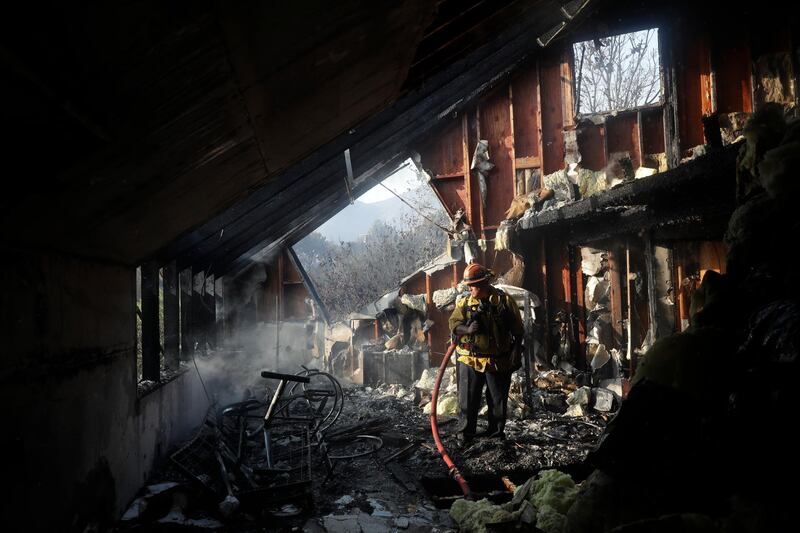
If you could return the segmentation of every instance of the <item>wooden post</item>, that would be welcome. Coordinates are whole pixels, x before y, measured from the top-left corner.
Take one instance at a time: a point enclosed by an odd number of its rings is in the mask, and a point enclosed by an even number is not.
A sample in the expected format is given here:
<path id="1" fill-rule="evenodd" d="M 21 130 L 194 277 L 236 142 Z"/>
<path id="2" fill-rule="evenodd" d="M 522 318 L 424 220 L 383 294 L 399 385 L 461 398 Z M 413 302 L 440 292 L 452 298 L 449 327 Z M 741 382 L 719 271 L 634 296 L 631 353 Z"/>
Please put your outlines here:
<path id="1" fill-rule="evenodd" d="M 586 329 L 585 296 L 585 292 L 582 268 L 581 267 L 579 248 L 574 247 L 570 247 L 570 268 L 573 278 L 573 307 L 576 311 L 577 330 L 576 339 L 578 347 L 577 354 L 581 359 L 581 364 L 585 366 L 586 360 Z"/>
<path id="2" fill-rule="evenodd" d="M 651 235 L 649 232 L 645 234 L 645 257 L 647 281 L 648 306 L 649 316 L 649 328 L 648 328 L 651 344 L 659 338 L 660 334 L 658 327 L 658 303 L 656 285 L 656 278 L 655 258 Z"/>
<path id="3" fill-rule="evenodd" d="M 533 401 L 531 377 L 531 354 L 534 340 L 533 331 L 531 305 L 529 293 L 526 290 L 524 302 L 523 320 L 525 332 L 524 335 L 524 350 L 522 354 L 522 360 L 525 383 L 523 389 L 525 403 L 531 408 L 533 408 Z"/>
<path id="4" fill-rule="evenodd" d="M 535 89 L 536 93 L 536 123 L 538 142 L 539 170 L 539 187 L 543 187 L 543 178 L 545 173 L 544 168 L 544 155 L 543 130 L 541 96 L 541 89 L 542 83 L 540 63 L 537 58 L 535 67 L 536 71 L 536 79 L 537 81 Z"/>
<path id="5" fill-rule="evenodd" d="M 142 317 L 142 380 L 160 381 L 160 356 L 159 333 L 159 299 L 158 295 L 159 279 L 159 272 L 158 265 L 154 262 L 149 262 L 141 265 Z"/>
<path id="6" fill-rule="evenodd" d="M 629 363 L 630 376 L 632 377 L 635 372 L 636 363 L 633 351 L 632 329 L 633 303 L 631 284 L 630 248 L 627 239 L 625 244 L 626 270 L 626 282 L 625 286 L 626 290 L 627 315 L 626 324 L 626 352 Z"/>
<path id="7" fill-rule="evenodd" d="M 516 152 L 513 142 L 515 133 L 514 124 L 513 96 L 512 83 L 508 82 L 508 98 L 509 116 L 510 134 L 512 141 L 511 151 L 512 179 L 512 185 L 515 197 L 525 192 L 517 189 L 517 183 Z"/>
<path id="8" fill-rule="evenodd" d="M 472 228 L 477 237 L 479 234 L 481 238 L 486 238 L 484 227 L 485 225 L 485 216 L 483 204 L 480 194 L 480 188 L 478 182 L 478 189 L 479 223 L 477 228 L 473 221 L 471 222 Z M 476 142 L 480 142 L 481 133 L 480 110 L 480 103 L 476 107 Z M 485 252 L 481 251 L 481 257 L 483 264 L 486 264 L 485 257 Z"/>
<path id="9" fill-rule="evenodd" d="M 164 360 L 166 369 L 177 370 L 179 366 L 179 301 L 178 274 L 175 261 L 172 261 L 163 268 L 164 296 Z"/>
<path id="10" fill-rule="evenodd" d="M 192 285 L 192 303 L 191 307 L 192 313 L 192 329 L 191 327 L 192 336 L 190 340 L 190 349 L 193 354 L 199 349 L 204 352 L 206 347 L 205 340 L 205 333 L 206 325 L 204 309 L 205 304 L 203 296 L 205 276 L 205 272 L 201 270 L 193 270 Z"/>
<path id="11" fill-rule="evenodd" d="M 682 261 L 678 262 L 676 269 L 677 273 L 676 295 L 678 300 L 678 322 L 677 327 L 678 331 L 684 331 L 684 320 L 690 321 L 688 296 L 687 295 L 687 291 L 683 284 L 683 280 L 685 277 L 685 270 Z"/>
<path id="12" fill-rule="evenodd" d="M 212 273 L 204 279 L 204 287 L 203 294 L 205 314 L 206 319 L 205 324 L 205 336 L 208 344 L 212 349 L 216 349 L 216 309 L 215 286 L 215 278 Z"/>
<path id="13" fill-rule="evenodd" d="M 639 158 L 638 167 L 644 166 L 644 145 L 642 123 L 642 114 L 641 110 L 638 110 L 636 116 L 636 128 L 638 148 Z"/>
<path id="14" fill-rule="evenodd" d="M 573 74 L 573 50 L 571 44 L 566 43 L 562 52 L 561 69 L 561 83 L 562 113 L 563 129 L 568 130 L 574 129 L 575 125 L 575 116 L 576 112 L 575 105 Z"/>
<path id="15" fill-rule="evenodd" d="M 469 138 L 468 111 L 462 114 L 462 151 L 464 175 L 464 184 L 466 196 L 465 207 L 466 219 L 470 225 L 474 226 L 473 211 L 472 207 L 473 203 L 472 179 L 470 167 Z"/>
<path id="16" fill-rule="evenodd" d="M 276 371 L 280 371 L 280 336 L 281 322 L 283 314 L 283 306 L 284 276 L 283 253 L 278 256 L 278 262 L 277 269 L 278 273 L 277 277 L 276 296 L 276 313 L 275 317 L 276 321 L 276 346 L 275 365 Z"/>
<path id="17" fill-rule="evenodd" d="M 565 310 L 567 314 L 568 325 L 567 332 L 570 342 L 570 355 L 575 359 L 577 355 L 577 336 L 574 322 L 576 315 L 573 297 L 574 294 L 572 280 L 572 264 L 569 247 L 566 243 L 560 246 L 560 263 L 563 293 Z"/>
<path id="18" fill-rule="evenodd" d="M 621 272 L 621 265 L 616 251 L 608 250 L 609 267 L 609 271 L 611 290 L 611 309 L 613 340 L 614 347 L 618 349 L 622 348 L 621 342 L 622 336 L 622 295 Z"/>
<path id="19" fill-rule="evenodd" d="M 433 304 L 432 295 L 431 276 L 426 273 L 426 298 L 427 308 L 430 309 Z M 429 348 L 429 353 L 433 350 L 432 345 L 432 334 L 430 330 L 426 333 L 427 341 Z"/>
<path id="20" fill-rule="evenodd" d="M 546 239 L 541 236 L 540 243 L 540 265 L 542 280 L 542 304 L 544 315 L 544 323 L 543 348 L 546 360 L 549 364 L 550 354 L 549 350 L 550 344 L 550 321 L 549 316 L 550 312 L 548 294 L 548 273 L 547 268 Z"/>
<path id="21" fill-rule="evenodd" d="M 214 284 L 214 304 L 215 316 L 215 344 L 221 345 L 225 342 L 226 338 L 225 311 L 224 307 L 225 303 L 224 298 L 224 283 L 222 277 L 215 277 Z"/>
<path id="22" fill-rule="evenodd" d="M 192 273 L 191 268 L 183 270 L 179 275 L 180 295 L 180 360 L 187 361 L 191 359 L 192 347 Z"/>
<path id="23" fill-rule="evenodd" d="M 665 146 L 668 168 L 676 168 L 680 163 L 681 156 L 678 99 L 678 79 L 676 53 L 676 41 L 674 37 L 677 24 L 674 20 L 672 22 L 662 25 L 659 30 L 659 49 L 661 57 L 661 71 L 662 75 L 664 99 L 663 115 Z"/>

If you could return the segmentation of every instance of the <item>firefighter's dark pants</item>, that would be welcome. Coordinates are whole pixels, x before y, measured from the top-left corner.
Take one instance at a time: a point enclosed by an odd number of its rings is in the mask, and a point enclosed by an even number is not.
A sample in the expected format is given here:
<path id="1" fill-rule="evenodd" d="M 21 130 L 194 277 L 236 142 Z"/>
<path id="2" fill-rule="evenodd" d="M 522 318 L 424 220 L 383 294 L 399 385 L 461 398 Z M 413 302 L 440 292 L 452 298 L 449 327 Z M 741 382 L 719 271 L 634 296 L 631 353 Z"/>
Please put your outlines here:
<path id="1" fill-rule="evenodd" d="M 484 385 L 486 385 L 486 397 L 488 409 L 488 423 L 487 436 L 502 436 L 507 415 L 508 394 L 511 382 L 511 372 L 496 373 L 492 372 L 479 372 L 462 362 L 458 362 L 458 387 L 460 414 L 460 429 L 464 435 L 470 437 L 476 435 L 478 413 L 481 406 L 481 399 Z"/>

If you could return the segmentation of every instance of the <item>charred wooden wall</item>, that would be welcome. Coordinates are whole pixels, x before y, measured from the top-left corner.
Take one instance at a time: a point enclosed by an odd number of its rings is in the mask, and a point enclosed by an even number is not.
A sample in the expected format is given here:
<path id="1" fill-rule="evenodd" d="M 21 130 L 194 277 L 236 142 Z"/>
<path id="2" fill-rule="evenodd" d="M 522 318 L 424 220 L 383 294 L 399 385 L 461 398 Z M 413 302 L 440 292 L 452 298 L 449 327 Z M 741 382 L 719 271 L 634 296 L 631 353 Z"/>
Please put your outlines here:
<path id="1" fill-rule="evenodd" d="M 665 172 L 693 155 L 692 148 L 709 143 L 703 123 L 716 123 L 733 114 L 745 117 L 769 101 L 779 102 L 789 109 L 798 103 L 796 61 L 799 34 L 793 22 L 762 14 L 758 23 L 716 12 L 717 20 L 700 17 L 684 5 L 680 9 L 608 16 L 603 35 L 596 30 L 574 39 L 578 40 L 658 26 L 663 92 L 660 104 L 577 119 L 574 112 L 572 41 L 559 41 L 519 68 L 418 147 L 422 166 L 430 174 L 432 186 L 450 216 L 462 208 L 478 239 L 487 239 L 487 249 L 477 259 L 501 274 L 511 266 L 511 254 L 506 251 L 494 252 L 492 239 L 514 197 L 541 186 L 541 177 L 565 167 L 564 159 L 574 138 L 585 169 L 602 170 L 615 152 L 629 152 L 634 168 L 645 165 Z M 676 330 L 685 326 L 689 318 L 689 300 L 696 275 L 709 269 L 724 272 L 721 224 L 732 207 L 729 194 L 734 178 L 731 165 L 727 185 L 721 183 L 717 199 L 709 190 L 695 209 L 706 210 L 715 221 L 705 228 L 688 229 L 690 216 L 659 241 L 646 246 L 650 234 L 602 220 L 585 222 L 606 227 L 602 236 L 560 231 L 558 223 L 524 239 L 524 286 L 544 300 L 547 312 L 542 325 L 550 332 L 555 314 L 562 309 L 573 319 L 574 349 L 582 355 L 587 310 L 583 307 L 585 279 L 580 272 L 580 245 L 601 238 L 612 259 L 614 333 L 616 347 L 622 347 L 622 322 L 627 316 L 627 259 L 632 259 L 631 271 L 644 272 L 653 260 L 653 246 L 667 246 L 669 260 L 662 256 L 655 267 L 669 271 L 669 288 L 665 280 L 655 293 L 675 299 L 674 316 L 660 322 Z M 495 165 L 488 177 L 486 205 L 481 204 L 478 176 L 468 168 L 479 139 L 488 140 L 490 159 Z M 638 318 L 631 340 L 638 347 L 655 319 L 649 316 L 646 297 L 631 298 Z M 456 285 L 460 276 L 428 276 L 428 293 Z M 436 326 L 431 332 L 431 345 L 443 346 L 449 332 Z M 691 191 L 674 192 L 676 202 Z M 528 168 L 535 179 L 523 179 Z M 445 313 L 436 312 L 438 320 L 446 320 Z M 460 261 L 456 267 L 459 275 L 465 265 Z"/>

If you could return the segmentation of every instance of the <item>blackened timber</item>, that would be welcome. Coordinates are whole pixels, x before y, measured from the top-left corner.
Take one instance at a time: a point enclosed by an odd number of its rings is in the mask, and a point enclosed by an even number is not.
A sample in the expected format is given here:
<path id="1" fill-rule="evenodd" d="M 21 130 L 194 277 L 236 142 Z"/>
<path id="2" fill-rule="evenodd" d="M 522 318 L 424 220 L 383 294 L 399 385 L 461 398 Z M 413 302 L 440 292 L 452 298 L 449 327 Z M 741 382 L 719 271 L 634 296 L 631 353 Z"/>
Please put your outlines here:
<path id="1" fill-rule="evenodd" d="M 187 361 L 191 358 L 193 345 L 191 341 L 192 337 L 192 274 L 191 267 L 180 272 L 179 277 L 180 299 L 180 360 Z"/>
<path id="2" fill-rule="evenodd" d="M 206 347 L 206 330 L 207 322 L 205 310 L 204 294 L 205 272 L 201 270 L 197 271 L 194 267 L 192 270 L 192 301 L 191 310 L 192 314 L 191 321 L 192 323 L 190 343 L 189 349 L 193 352 L 197 350 L 204 351 Z"/>
<path id="3" fill-rule="evenodd" d="M 561 235 L 572 244 L 581 245 L 626 234 L 633 235 L 646 231 L 652 232 L 652 239 L 665 240 L 719 240 L 723 236 L 733 209 L 732 204 L 705 206 L 689 205 L 680 205 L 655 209 L 642 206 L 637 206 L 621 211 L 601 213 L 576 221 L 569 221 L 567 227 L 561 229 Z M 550 233 L 550 228 L 542 228 L 539 232 Z M 523 237 L 523 242 L 528 242 L 527 238 Z"/>
<path id="4" fill-rule="evenodd" d="M 213 274 L 208 274 L 204 280 L 202 297 L 203 297 L 205 321 L 205 335 L 207 346 L 211 348 L 215 349 L 217 340 L 216 329 L 217 324 L 216 315 L 215 282 L 215 278 Z"/>
<path id="5" fill-rule="evenodd" d="M 285 191 L 277 195 L 275 201 L 279 202 L 274 209 L 264 209 L 256 222 L 249 228 L 206 251 L 205 255 L 200 256 L 201 248 L 195 249 L 191 255 L 179 259 L 210 268 L 217 275 L 222 275 L 229 271 L 226 266 L 257 253 L 268 244 L 278 242 L 286 243 L 288 234 L 308 219 L 313 221 L 326 220 L 349 204 L 349 196 L 341 180 L 329 180 L 320 184 L 309 183 L 307 188 L 300 190 Z M 358 197 L 369 189 L 374 183 L 359 179 L 353 191 L 354 196 Z M 382 180 L 406 157 L 398 156 L 386 165 L 386 174 L 378 174 L 375 179 Z M 298 212 L 293 196 L 294 194 L 305 195 L 308 199 L 304 210 Z M 358 160 L 353 162 L 358 166 Z M 287 244 L 294 244 L 294 240 Z M 339 161 L 341 168 L 343 163 Z"/>
<path id="6" fill-rule="evenodd" d="M 285 245 L 293 245 L 319 225 L 319 220 L 327 220 L 349 204 L 349 196 L 340 181 L 329 182 L 323 190 L 324 194 L 317 204 L 310 204 L 306 210 L 299 214 L 294 210 L 283 211 L 277 215 L 269 214 L 261 221 L 258 233 L 247 239 L 242 238 L 235 241 L 238 245 L 230 244 L 213 255 L 205 257 L 201 262 L 217 275 L 224 275 L 230 272 L 235 272 L 247 265 L 254 254 L 265 256 L 271 251 Z M 382 180 L 406 155 L 397 158 L 390 164 L 385 165 L 386 173 L 377 175 L 375 179 Z M 373 183 L 361 182 L 354 188 L 354 195 L 359 196 L 368 190 Z"/>
<path id="7" fill-rule="evenodd" d="M 308 291 L 321 313 L 327 325 L 332 323 L 331 322 L 326 308 L 318 293 L 314 284 L 298 257 L 292 246 L 288 247 L 289 256 L 294 267 L 299 273 L 307 291 Z"/>
<path id="8" fill-rule="evenodd" d="M 665 148 L 668 168 L 672 169 L 679 166 L 681 157 L 680 146 L 681 141 L 680 136 L 678 101 L 678 68 L 675 62 L 674 52 L 676 23 L 673 18 L 673 23 L 662 26 L 659 31 L 659 48 L 661 55 L 661 70 L 664 93 L 664 121 Z"/>
<path id="9" fill-rule="evenodd" d="M 159 298 L 158 294 L 159 284 L 159 272 L 158 265 L 154 262 L 147 262 L 141 266 L 141 298 L 142 344 L 142 380 L 160 381 L 160 354 L 159 331 Z"/>
<path id="10" fill-rule="evenodd" d="M 186 234 L 165 248 L 158 256 L 163 262 L 176 256 L 189 257 L 189 261 L 179 260 L 179 266 L 184 266 L 199 256 L 190 254 L 192 249 L 202 244 L 206 254 L 216 259 L 220 254 L 215 251 L 230 237 L 249 230 L 247 241 L 251 247 L 270 238 L 260 227 L 261 214 L 266 210 L 290 209 L 296 213 L 297 205 L 286 206 L 286 199 L 298 199 L 298 182 L 301 190 L 308 184 L 317 187 L 326 180 L 341 183 L 341 153 L 349 147 L 356 158 L 367 153 L 368 160 L 362 159 L 362 170 L 387 159 L 387 152 L 392 145 L 404 149 L 423 136 L 442 119 L 466 105 L 487 88 L 509 72 L 533 50 L 534 45 L 529 36 L 544 30 L 560 20 L 557 2 L 549 2 L 547 6 L 537 4 L 537 9 L 530 10 L 507 31 L 501 33 L 492 41 L 426 81 L 424 87 L 403 97 L 391 107 L 377 114 L 355 128 L 352 134 L 343 134 L 249 195 L 243 200 L 199 228 Z M 284 191 L 283 200 L 276 200 L 276 195 Z M 308 205 L 316 203 L 314 198 L 309 198 Z"/>
<path id="11" fill-rule="evenodd" d="M 164 267 L 163 272 L 164 294 L 164 357 L 165 367 L 172 370 L 176 370 L 179 365 L 179 293 L 178 273 L 174 260 Z"/>
<path id="12" fill-rule="evenodd" d="M 547 211 L 531 217 L 521 219 L 519 225 L 523 231 L 593 217 L 601 217 L 608 216 L 607 208 L 636 205 L 659 206 L 663 205 L 670 206 L 680 201 L 698 208 L 705 206 L 712 210 L 722 205 L 732 206 L 735 183 L 735 159 L 741 145 L 737 143 L 715 151 L 683 164 L 676 168 L 652 176 L 631 181 L 591 197 L 566 205 L 559 209 Z"/>
<path id="13" fill-rule="evenodd" d="M 644 238 L 644 251 L 646 268 L 647 286 L 647 293 L 649 320 L 649 326 L 648 331 L 651 343 L 655 342 L 659 337 L 658 325 L 659 325 L 657 292 L 656 287 L 656 274 L 654 250 L 651 236 L 648 231 Z"/>
<path id="14" fill-rule="evenodd" d="M 620 254 L 620 249 L 617 245 L 614 250 L 608 250 L 608 254 L 610 285 L 611 315 L 612 321 L 611 325 L 613 334 L 613 348 L 623 349 L 622 341 L 623 335 L 623 319 L 622 270 L 625 266 L 624 257 L 624 252 Z"/>

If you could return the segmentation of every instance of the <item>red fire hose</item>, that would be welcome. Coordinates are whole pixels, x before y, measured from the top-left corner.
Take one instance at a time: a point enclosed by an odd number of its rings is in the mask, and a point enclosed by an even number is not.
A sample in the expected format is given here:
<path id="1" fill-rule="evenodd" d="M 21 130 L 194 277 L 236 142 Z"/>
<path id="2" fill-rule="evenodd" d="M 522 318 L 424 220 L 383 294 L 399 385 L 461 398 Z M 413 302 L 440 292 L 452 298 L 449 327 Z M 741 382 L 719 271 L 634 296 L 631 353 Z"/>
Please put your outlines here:
<path id="1" fill-rule="evenodd" d="M 440 437 L 438 428 L 437 415 L 437 406 L 438 394 L 444 371 L 451 356 L 456 347 L 456 343 L 451 343 L 443 359 L 438 372 L 432 392 L 431 407 L 431 413 L 430 418 L 432 434 L 438 450 L 448 468 L 449 473 L 458 483 L 465 497 L 469 498 L 471 495 L 471 491 L 466 481 L 446 451 Z"/>

